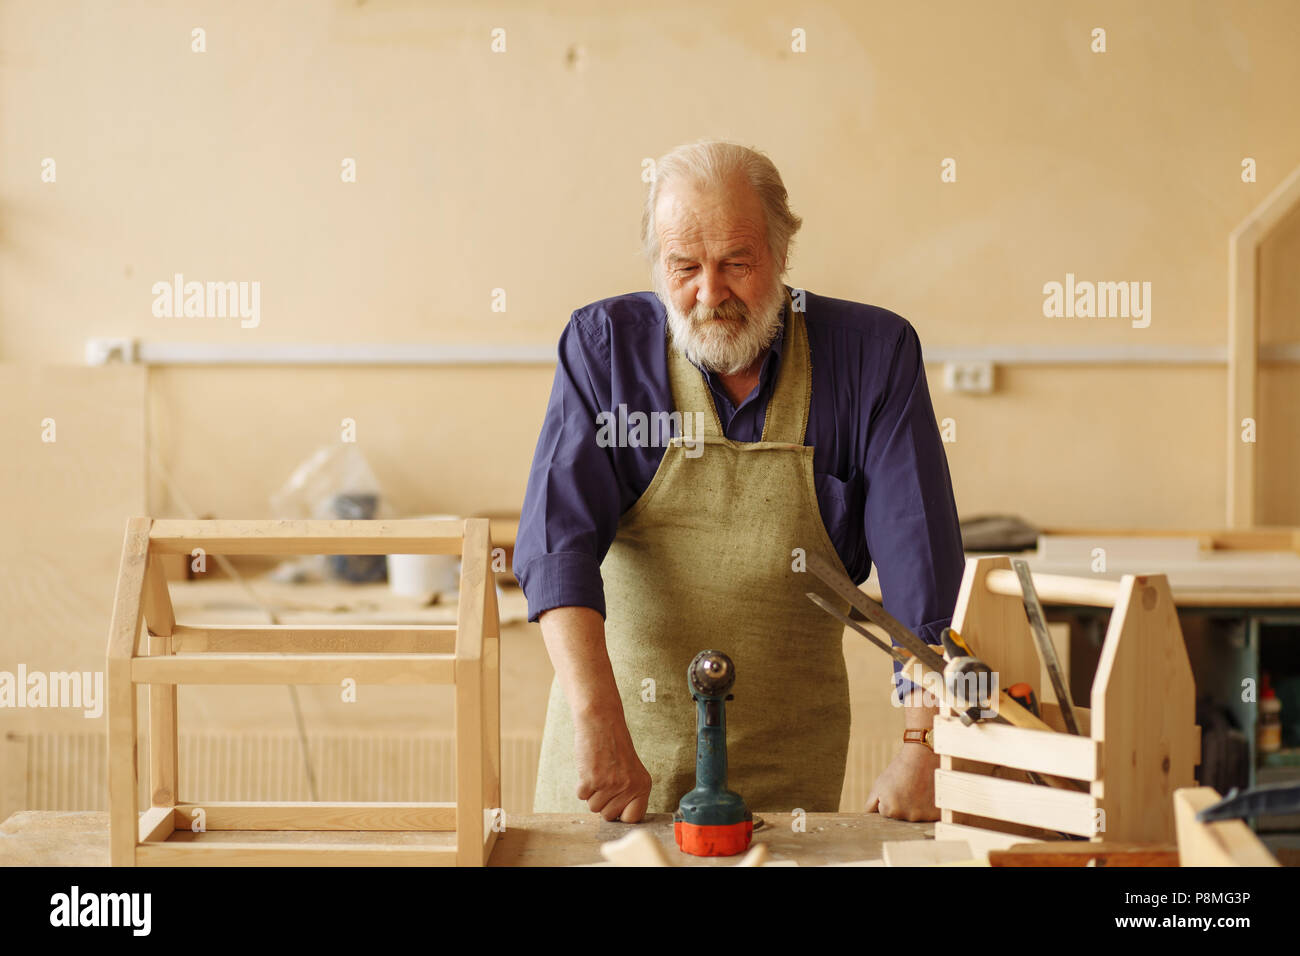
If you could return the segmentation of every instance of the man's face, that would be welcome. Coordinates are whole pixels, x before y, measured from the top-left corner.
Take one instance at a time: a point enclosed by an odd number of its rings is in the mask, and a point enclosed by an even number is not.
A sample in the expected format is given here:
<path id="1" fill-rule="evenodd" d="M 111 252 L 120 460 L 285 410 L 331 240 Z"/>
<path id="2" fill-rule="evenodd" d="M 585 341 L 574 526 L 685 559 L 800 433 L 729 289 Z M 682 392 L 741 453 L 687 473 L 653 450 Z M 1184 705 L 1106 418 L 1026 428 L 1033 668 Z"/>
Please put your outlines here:
<path id="1" fill-rule="evenodd" d="M 658 197 L 655 213 L 661 255 L 653 271 L 654 290 L 664 304 L 674 340 L 696 364 L 724 374 L 736 374 L 750 367 L 770 344 L 779 329 L 784 293 L 780 272 L 767 246 L 765 219 L 759 198 L 742 178 L 719 189 L 702 189 L 690 183 L 670 184 Z"/>

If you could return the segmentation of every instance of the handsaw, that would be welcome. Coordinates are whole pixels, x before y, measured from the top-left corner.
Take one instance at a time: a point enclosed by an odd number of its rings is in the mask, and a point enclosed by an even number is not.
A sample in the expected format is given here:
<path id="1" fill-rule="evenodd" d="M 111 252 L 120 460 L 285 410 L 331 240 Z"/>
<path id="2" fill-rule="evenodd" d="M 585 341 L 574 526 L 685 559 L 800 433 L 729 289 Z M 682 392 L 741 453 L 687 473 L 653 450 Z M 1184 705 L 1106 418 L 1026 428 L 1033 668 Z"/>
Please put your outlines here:
<path id="1" fill-rule="evenodd" d="M 881 605 L 874 601 L 857 588 L 850 579 L 814 552 L 806 555 L 807 568 L 820 580 L 839 596 L 864 615 L 866 619 L 877 625 L 919 660 L 927 668 L 942 674 L 946 663 L 943 657 L 886 611 Z"/>

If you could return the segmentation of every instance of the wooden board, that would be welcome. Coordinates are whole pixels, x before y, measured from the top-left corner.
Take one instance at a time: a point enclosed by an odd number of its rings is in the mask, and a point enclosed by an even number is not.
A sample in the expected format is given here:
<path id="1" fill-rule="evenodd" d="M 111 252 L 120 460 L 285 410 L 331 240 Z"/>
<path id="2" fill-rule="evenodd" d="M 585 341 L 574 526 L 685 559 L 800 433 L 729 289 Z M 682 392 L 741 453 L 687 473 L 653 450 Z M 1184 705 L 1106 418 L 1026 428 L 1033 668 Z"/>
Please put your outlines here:
<path id="1" fill-rule="evenodd" d="M 1192 786 L 1199 757 L 1199 738 L 1195 729 L 1195 686 L 1175 608 L 1166 579 L 1160 575 L 1124 577 L 1120 600 L 1113 611 L 1094 682 L 1091 701 L 1092 735 L 1101 742 L 1105 768 L 1103 781 L 1092 786 L 1105 812 L 1103 839 L 1124 842 L 1171 842 L 1175 835 L 1171 795 L 1176 788 Z"/>
<path id="2" fill-rule="evenodd" d="M 1200 823 L 1195 818 L 1196 813 L 1220 800 L 1218 792 L 1209 787 L 1187 787 L 1174 792 L 1173 809 L 1176 822 L 1177 842 L 1182 866 L 1279 866 L 1278 862 L 1242 819 Z"/>
<path id="3" fill-rule="evenodd" d="M 1178 847 L 1173 844 L 1129 844 L 1105 842 L 1047 841 L 1030 844 L 1018 844 L 1002 850 L 990 850 L 988 854 L 989 865 L 996 867 L 1081 867 L 1085 866 L 1134 867 L 1150 866 L 1165 867 L 1179 866 Z"/>
<path id="4" fill-rule="evenodd" d="M 964 841 L 913 840 L 911 841 L 888 841 L 883 844 L 882 853 L 884 864 L 891 867 L 928 866 L 972 860 L 974 856 L 969 844 Z"/>
<path id="5" fill-rule="evenodd" d="M 788 818 L 774 818 L 755 833 L 754 841 L 767 843 L 771 862 L 797 862 L 801 867 L 840 864 L 880 859 L 885 841 L 927 840 L 934 825 L 888 819 L 877 814 L 810 814 L 806 815 L 807 832 L 793 832 Z M 625 836 L 633 827 L 604 821 L 594 815 L 532 814 L 509 816 L 489 860 L 489 866 L 568 866 L 602 864 L 601 844 Z M 25 810 L 0 823 L 0 865 L 108 866 L 109 862 L 108 814 L 103 812 L 68 813 Z M 272 838 L 305 846 L 364 842 L 368 844 L 438 848 L 448 846 L 451 834 L 442 832 L 383 831 L 366 833 L 299 831 L 288 834 L 233 830 L 208 832 L 203 838 L 210 846 L 255 844 Z M 651 814 L 639 827 L 649 828 L 674 864 L 688 866 L 730 866 L 739 858 L 699 858 L 681 854 L 673 842 L 671 814 Z M 179 830 L 172 839 L 190 841 L 195 838 Z"/>

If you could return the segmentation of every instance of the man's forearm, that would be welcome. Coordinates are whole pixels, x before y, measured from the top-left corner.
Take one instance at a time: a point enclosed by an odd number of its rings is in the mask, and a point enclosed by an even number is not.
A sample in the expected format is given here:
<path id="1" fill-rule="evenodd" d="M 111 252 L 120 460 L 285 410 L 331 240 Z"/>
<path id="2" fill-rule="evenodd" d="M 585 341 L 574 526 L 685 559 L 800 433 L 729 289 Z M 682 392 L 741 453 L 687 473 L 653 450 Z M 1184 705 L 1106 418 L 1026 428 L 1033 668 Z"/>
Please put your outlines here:
<path id="1" fill-rule="evenodd" d="M 550 658 L 567 701 L 575 717 L 622 715 L 622 706 L 605 643 L 604 621 L 600 613 L 589 607 L 568 606 L 551 609 L 541 614 L 538 619 Z"/>
<path id="2" fill-rule="evenodd" d="M 939 713 L 939 708 L 931 706 L 923 706 L 924 694 L 920 691 L 913 691 L 904 701 L 904 711 L 905 729 L 932 729 L 934 717 Z"/>

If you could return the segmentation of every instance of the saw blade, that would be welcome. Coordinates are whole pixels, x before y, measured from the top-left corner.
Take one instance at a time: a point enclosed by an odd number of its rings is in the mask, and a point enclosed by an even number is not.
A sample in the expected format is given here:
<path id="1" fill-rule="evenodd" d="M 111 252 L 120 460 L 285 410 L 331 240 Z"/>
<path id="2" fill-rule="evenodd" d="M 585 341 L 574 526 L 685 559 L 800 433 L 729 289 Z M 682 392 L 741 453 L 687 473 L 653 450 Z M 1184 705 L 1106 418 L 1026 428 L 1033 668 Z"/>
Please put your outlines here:
<path id="1" fill-rule="evenodd" d="M 1028 564 L 1022 559 L 1013 559 L 1012 564 L 1020 582 L 1022 591 L 1022 600 L 1035 642 L 1056 696 L 1063 721 L 1069 733 L 1076 735 L 1080 733 L 1071 697 L 1064 680 L 1059 659 L 1048 629 L 1041 603 L 1037 595 Z"/>
<path id="2" fill-rule="evenodd" d="M 945 664 L 944 658 L 891 615 L 879 604 L 859 590 L 846 575 L 834 568 L 817 554 L 809 553 L 806 557 L 808 569 L 838 595 L 858 610 L 871 622 L 882 628 L 887 634 L 910 652 L 924 665 L 942 674 Z"/>

